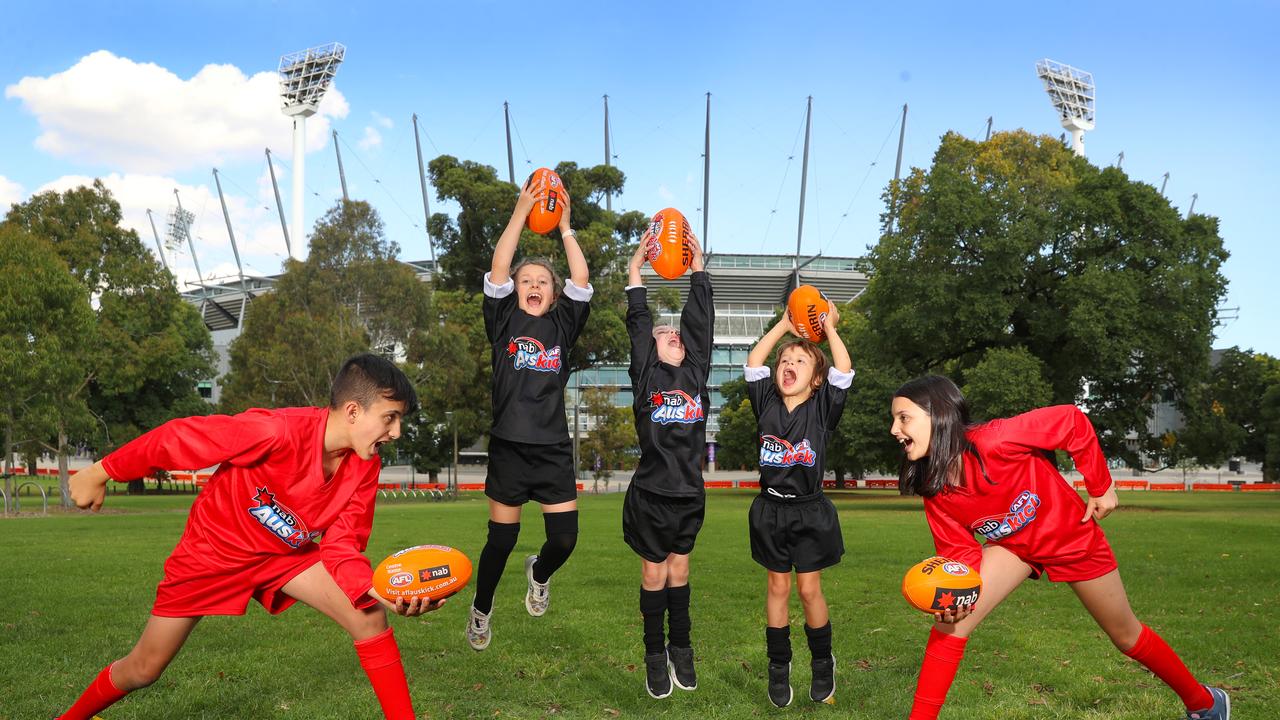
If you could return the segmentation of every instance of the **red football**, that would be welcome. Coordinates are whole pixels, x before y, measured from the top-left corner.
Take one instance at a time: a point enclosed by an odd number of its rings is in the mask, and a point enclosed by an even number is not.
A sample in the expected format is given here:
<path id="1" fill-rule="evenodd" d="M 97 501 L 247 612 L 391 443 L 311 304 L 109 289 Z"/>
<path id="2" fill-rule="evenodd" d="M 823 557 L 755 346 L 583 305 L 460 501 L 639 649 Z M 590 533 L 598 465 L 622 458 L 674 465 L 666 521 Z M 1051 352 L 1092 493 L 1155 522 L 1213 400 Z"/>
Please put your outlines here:
<path id="1" fill-rule="evenodd" d="M 527 183 L 532 184 L 541 179 L 545 186 L 544 192 L 539 201 L 532 209 L 526 221 L 527 227 L 534 232 L 545 235 L 558 226 L 562 216 L 564 205 L 567 201 L 567 192 L 559 176 L 553 171 L 547 168 L 538 168 L 531 175 Z"/>
<path id="2" fill-rule="evenodd" d="M 827 298 L 816 288 L 810 285 L 800 285 L 789 294 L 787 305 L 787 313 L 800 338 L 818 342 L 825 338 L 825 328 L 823 324 L 829 309 Z"/>
<path id="3" fill-rule="evenodd" d="M 917 564 L 907 571 L 902 583 L 902 594 L 912 606 L 926 613 L 938 613 L 950 608 L 972 607 L 979 597 L 982 583 L 980 575 L 965 564 L 935 555 Z"/>
<path id="4" fill-rule="evenodd" d="M 472 563 L 462 552 L 450 547 L 439 545 L 419 545 L 402 550 L 391 555 L 378 564 L 373 573 L 373 587 L 382 597 L 391 600 L 402 597 L 407 600 L 420 596 L 433 601 L 449 597 L 465 587 L 472 575 Z"/>
<path id="5" fill-rule="evenodd" d="M 652 219 L 649 230 L 650 239 L 645 250 L 646 257 L 654 271 L 665 279 L 672 280 L 678 278 L 690 267 L 693 257 L 693 250 L 690 244 L 692 230 L 688 221 L 681 212 L 673 208 L 666 208 L 655 214 Z"/>

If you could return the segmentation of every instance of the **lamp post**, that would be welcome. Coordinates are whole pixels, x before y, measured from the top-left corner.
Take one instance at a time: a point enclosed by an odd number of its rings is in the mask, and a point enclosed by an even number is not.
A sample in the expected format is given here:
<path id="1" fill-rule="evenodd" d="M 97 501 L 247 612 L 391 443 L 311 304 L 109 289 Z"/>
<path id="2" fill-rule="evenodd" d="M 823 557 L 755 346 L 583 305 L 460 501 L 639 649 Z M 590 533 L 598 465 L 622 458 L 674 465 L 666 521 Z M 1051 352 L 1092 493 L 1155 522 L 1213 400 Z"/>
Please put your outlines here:
<path id="1" fill-rule="evenodd" d="M 279 64 L 280 88 L 283 113 L 293 119 L 293 134 L 292 225 L 290 233 L 300 247 L 305 237 L 303 209 L 304 195 L 305 129 L 306 118 L 316 113 L 320 102 L 330 86 L 345 55 L 345 46 L 336 42 L 281 56 Z"/>
<path id="2" fill-rule="evenodd" d="M 452 493 L 456 493 L 457 489 L 458 471 L 458 445 L 456 424 L 454 421 L 454 413 L 451 411 L 446 411 L 446 420 L 451 429 L 453 438 L 453 450 L 452 461 L 449 472 L 447 476 L 447 488 Z"/>
<path id="3" fill-rule="evenodd" d="M 1095 128 L 1095 87 L 1092 74 L 1048 59 L 1036 62 L 1037 76 L 1041 79 L 1053 105 L 1060 115 L 1062 126 L 1071 133 L 1073 150 L 1077 156 L 1085 157 L 1083 134 Z"/>

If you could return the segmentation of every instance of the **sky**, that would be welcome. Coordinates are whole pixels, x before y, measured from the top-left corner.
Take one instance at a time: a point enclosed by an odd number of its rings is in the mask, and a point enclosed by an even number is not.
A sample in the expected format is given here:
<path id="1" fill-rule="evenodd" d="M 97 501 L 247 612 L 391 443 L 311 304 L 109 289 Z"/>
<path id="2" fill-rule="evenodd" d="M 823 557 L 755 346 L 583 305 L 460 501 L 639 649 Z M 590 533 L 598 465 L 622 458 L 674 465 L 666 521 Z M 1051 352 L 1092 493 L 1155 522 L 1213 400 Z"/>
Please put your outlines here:
<path id="1" fill-rule="evenodd" d="M 218 168 L 240 254 L 249 275 L 277 274 L 286 253 L 263 150 L 270 147 L 289 218 L 292 125 L 279 109 L 277 70 L 280 55 L 336 41 L 347 47 L 333 87 L 307 125 L 305 224 L 309 227 L 342 196 L 331 131 L 337 130 L 350 195 L 374 205 L 405 260 L 428 259 L 411 115 L 418 114 L 425 160 L 444 154 L 487 164 L 508 176 L 502 103 L 509 102 L 516 177 L 567 160 L 590 166 L 604 161 L 603 96 L 608 94 L 612 160 L 628 177 L 614 210 L 682 209 L 700 234 L 703 226 L 703 147 L 707 93 L 711 93 L 711 156 L 705 244 L 714 252 L 794 253 L 797 245 L 806 101 L 814 98 L 801 253 L 858 257 L 877 239 L 885 186 L 893 177 L 903 104 L 908 106 L 902 168 L 928 167 L 941 135 L 950 130 L 981 140 L 991 117 L 994 130 L 1024 129 L 1057 137 L 1063 131 L 1034 70 L 1045 57 L 1093 73 L 1098 127 L 1084 137 L 1089 160 L 1099 165 L 1120 164 L 1132 179 L 1165 188 L 1174 207 L 1216 216 L 1230 257 L 1223 270 L 1230 283 L 1214 347 L 1240 346 L 1280 357 L 1276 286 L 1280 257 L 1274 214 L 1280 204 L 1274 124 L 1280 107 L 1279 45 L 1269 38 L 1280 24 L 1280 2 L 1078 2 L 1069 6 L 1019 3 L 703 2 L 464 2 L 370 3 L 205 1 L 167 3 L 71 1 L 9 7 L 0 34 L 0 209 L 48 189 L 63 190 L 100 176 L 122 204 L 126 221 L 155 252 L 148 208 L 162 237 L 176 197 L 193 213 L 196 258 L 205 279 L 235 278 L 236 268 L 211 169 Z M 165 252 L 180 281 L 198 277 L 186 243 Z M 458 212 L 431 194 L 431 212 Z"/>

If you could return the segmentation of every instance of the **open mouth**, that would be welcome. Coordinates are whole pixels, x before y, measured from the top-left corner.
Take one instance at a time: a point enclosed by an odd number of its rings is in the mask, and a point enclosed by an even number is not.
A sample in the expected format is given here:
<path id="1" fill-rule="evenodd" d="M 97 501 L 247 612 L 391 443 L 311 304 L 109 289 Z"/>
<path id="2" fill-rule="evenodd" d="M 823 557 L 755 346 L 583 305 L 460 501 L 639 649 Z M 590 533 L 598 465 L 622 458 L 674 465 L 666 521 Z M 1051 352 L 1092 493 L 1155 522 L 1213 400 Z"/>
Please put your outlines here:
<path id="1" fill-rule="evenodd" d="M 531 309 L 536 309 L 543 306 L 543 298 L 541 294 L 536 292 L 533 292 L 526 296 L 526 305 Z"/>
<path id="2" fill-rule="evenodd" d="M 914 444 L 912 440 L 908 438 L 899 438 L 898 441 L 904 452 L 909 455 Z"/>
<path id="3" fill-rule="evenodd" d="M 784 388 L 791 388 L 796 382 L 796 372 L 792 369 L 783 369 L 782 376 L 782 384 Z"/>

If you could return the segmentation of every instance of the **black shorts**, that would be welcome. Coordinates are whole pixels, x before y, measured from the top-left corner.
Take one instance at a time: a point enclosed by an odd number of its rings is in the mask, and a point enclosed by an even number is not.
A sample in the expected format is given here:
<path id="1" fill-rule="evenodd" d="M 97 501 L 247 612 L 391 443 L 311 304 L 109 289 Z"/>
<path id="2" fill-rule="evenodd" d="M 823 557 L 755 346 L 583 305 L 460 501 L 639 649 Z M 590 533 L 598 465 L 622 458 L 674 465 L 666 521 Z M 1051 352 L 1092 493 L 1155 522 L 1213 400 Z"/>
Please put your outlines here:
<path id="1" fill-rule="evenodd" d="M 633 483 L 629 487 L 624 501 L 622 517 L 624 541 L 643 559 L 656 563 L 663 563 L 671 553 L 685 555 L 691 553 L 698 533 L 703 525 L 705 506 L 705 497 L 671 497 L 643 490 Z"/>
<path id="2" fill-rule="evenodd" d="M 576 500 L 577 494 L 573 468 L 572 442 L 568 437 L 562 442 L 549 445 L 518 443 L 491 435 L 485 489 L 486 496 L 504 505 L 517 506 L 533 501 L 547 506 Z"/>
<path id="3" fill-rule="evenodd" d="M 823 496 L 800 502 L 781 502 L 768 499 L 762 495 L 754 500 L 749 513 L 749 528 L 752 556 L 755 561 L 769 570 L 782 573 L 817 571 L 838 563 L 844 552 L 843 540 L 837 512 L 830 500 Z"/>

